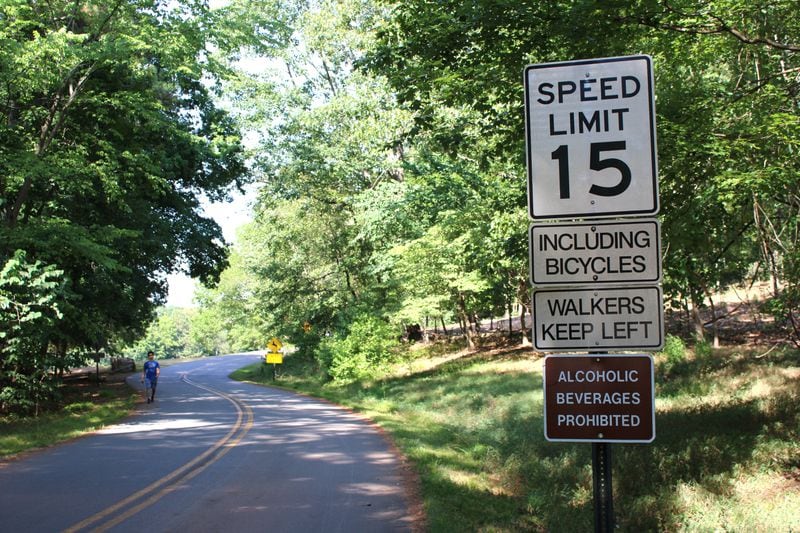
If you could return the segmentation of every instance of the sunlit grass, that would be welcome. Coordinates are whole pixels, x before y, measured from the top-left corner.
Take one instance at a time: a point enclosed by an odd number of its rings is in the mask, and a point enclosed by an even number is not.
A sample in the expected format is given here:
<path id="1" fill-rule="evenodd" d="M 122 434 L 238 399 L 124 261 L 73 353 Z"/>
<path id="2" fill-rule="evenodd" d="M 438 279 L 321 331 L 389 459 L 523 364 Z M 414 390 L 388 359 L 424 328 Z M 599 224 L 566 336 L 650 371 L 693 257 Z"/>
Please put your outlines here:
<path id="1" fill-rule="evenodd" d="M 593 529 L 591 447 L 588 443 L 549 443 L 543 436 L 541 357 L 522 351 L 479 353 L 438 353 L 397 364 L 393 374 L 373 383 L 340 386 L 322 381 L 312 361 L 289 357 L 277 384 L 328 398 L 361 411 L 385 427 L 419 471 L 430 531 L 589 531 Z M 668 372 L 661 370 L 662 356 L 657 356 L 657 438 L 653 444 L 613 445 L 615 512 L 619 531 L 800 531 L 800 355 L 796 350 L 765 354 L 743 350 L 717 350 L 696 358 L 690 351 L 682 361 L 671 361 Z M 239 377 L 261 381 L 257 368 L 244 370 Z"/>
<path id="2" fill-rule="evenodd" d="M 719 486 L 710 488 L 699 483 L 680 483 L 676 490 L 678 508 L 681 512 L 680 530 L 696 532 L 718 530 L 720 524 L 736 525 L 729 530 L 740 531 L 798 531 L 800 527 L 800 492 L 797 488 L 796 483 L 775 474 L 758 473 L 748 476 L 744 475 L 737 479 L 719 479 Z"/>

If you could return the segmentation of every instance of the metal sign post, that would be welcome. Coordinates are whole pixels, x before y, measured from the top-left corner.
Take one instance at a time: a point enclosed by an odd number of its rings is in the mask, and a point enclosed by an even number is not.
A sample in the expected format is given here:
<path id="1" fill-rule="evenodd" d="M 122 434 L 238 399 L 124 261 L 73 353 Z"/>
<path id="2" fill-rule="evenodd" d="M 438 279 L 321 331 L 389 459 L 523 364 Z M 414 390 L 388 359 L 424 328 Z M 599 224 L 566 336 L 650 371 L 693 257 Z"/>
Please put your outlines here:
<path id="1" fill-rule="evenodd" d="M 608 533 L 614 531 L 611 453 L 610 444 L 604 443 L 592 443 L 593 496 L 594 500 L 595 533 Z"/>
<path id="2" fill-rule="evenodd" d="M 528 192 L 530 274 L 534 291 L 532 299 L 534 348 L 543 352 L 584 351 L 592 353 L 547 356 L 544 364 L 545 436 L 549 441 L 591 441 L 594 488 L 595 531 L 609 532 L 614 530 L 610 442 L 652 442 L 655 437 L 654 379 L 651 355 L 606 355 L 605 350 L 659 350 L 664 343 L 660 224 L 653 217 L 659 210 L 654 81 L 651 57 L 642 55 L 529 65 L 524 74 Z"/>
<path id="3" fill-rule="evenodd" d="M 654 368 L 652 356 L 645 354 L 618 354 L 592 353 L 587 355 L 554 355 L 545 357 L 544 370 L 545 437 L 551 441 L 591 442 L 595 523 L 595 532 L 609 532 L 614 530 L 611 442 L 648 443 L 655 439 Z"/>

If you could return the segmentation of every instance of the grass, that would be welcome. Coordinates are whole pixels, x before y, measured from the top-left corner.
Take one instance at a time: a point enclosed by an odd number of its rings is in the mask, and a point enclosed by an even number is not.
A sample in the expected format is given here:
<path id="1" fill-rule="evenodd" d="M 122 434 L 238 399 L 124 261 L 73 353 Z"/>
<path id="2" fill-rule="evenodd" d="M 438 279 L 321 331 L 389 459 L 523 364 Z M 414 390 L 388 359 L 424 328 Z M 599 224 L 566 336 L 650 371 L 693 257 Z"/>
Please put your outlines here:
<path id="1" fill-rule="evenodd" d="M 528 350 L 512 349 L 468 353 L 455 347 L 439 345 L 414 352 L 385 378 L 371 383 L 340 385 L 325 383 L 315 363 L 299 355 L 286 356 L 276 384 L 335 401 L 365 413 L 388 430 L 419 473 L 430 531 L 589 531 L 593 528 L 590 444 L 548 442 L 543 438 L 541 360 Z M 800 351 L 774 350 L 765 355 L 750 349 L 728 348 L 657 356 L 657 439 L 650 445 L 613 445 L 615 513 L 619 531 L 749 532 L 800 531 Z M 115 422 L 130 413 L 136 394 L 123 383 L 106 382 L 99 387 L 86 381 L 65 389 L 64 409 L 32 419 L 0 419 L 0 458 L 65 440 Z M 258 364 L 236 372 L 237 379 L 271 384 L 271 373 Z"/>
<path id="2" fill-rule="evenodd" d="M 138 396 L 135 391 L 119 380 L 102 382 L 99 387 L 93 382 L 85 380 L 62 385 L 63 401 L 59 410 L 44 413 L 37 417 L 24 418 L 10 417 L 0 417 L 0 458 L 7 458 L 21 452 L 53 445 L 82 435 L 114 423 L 129 415 Z"/>
<path id="3" fill-rule="evenodd" d="M 387 429 L 419 472 L 430 531 L 588 531 L 593 529 L 591 447 L 588 443 L 550 443 L 543 438 L 541 360 L 528 350 L 501 350 L 483 353 L 420 353 L 397 367 L 393 376 L 369 384 L 326 385 L 312 362 L 297 355 L 286 357 L 277 384 L 329 399 L 363 412 Z M 613 445 L 614 508 L 619 531 L 800 531 L 800 351 L 774 351 L 765 356 L 745 349 L 703 350 L 700 356 L 657 356 L 657 439 L 650 445 Z M 271 384 L 271 375 L 256 365 L 236 372 L 235 378 Z"/>

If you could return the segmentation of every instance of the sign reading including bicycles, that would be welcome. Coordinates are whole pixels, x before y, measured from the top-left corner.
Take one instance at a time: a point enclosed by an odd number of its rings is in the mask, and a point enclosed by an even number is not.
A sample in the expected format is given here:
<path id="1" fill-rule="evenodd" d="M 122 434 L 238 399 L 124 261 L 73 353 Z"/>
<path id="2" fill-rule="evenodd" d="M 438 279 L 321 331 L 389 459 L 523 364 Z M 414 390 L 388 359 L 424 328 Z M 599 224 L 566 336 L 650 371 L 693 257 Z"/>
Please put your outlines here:
<path id="1" fill-rule="evenodd" d="M 656 219 L 644 218 L 618 221 L 609 220 L 573 223 L 549 223 L 531 224 L 529 234 L 530 272 L 532 284 L 537 287 L 563 285 L 586 285 L 659 283 L 661 279 L 660 225 Z"/>
<path id="2" fill-rule="evenodd" d="M 529 215 L 533 220 L 655 215 L 659 210 L 658 199 L 654 95 L 651 57 L 644 55 L 529 65 L 525 70 L 526 137 L 528 164 Z"/>

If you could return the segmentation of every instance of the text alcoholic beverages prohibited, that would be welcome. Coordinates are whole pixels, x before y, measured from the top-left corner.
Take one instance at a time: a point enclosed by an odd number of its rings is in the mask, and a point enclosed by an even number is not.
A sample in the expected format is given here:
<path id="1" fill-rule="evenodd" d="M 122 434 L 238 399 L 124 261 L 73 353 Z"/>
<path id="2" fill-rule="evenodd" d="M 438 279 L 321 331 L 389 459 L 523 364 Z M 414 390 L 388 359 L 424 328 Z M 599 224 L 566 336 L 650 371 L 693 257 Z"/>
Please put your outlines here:
<path id="1" fill-rule="evenodd" d="M 655 215 L 659 209 L 658 200 L 654 92 L 651 57 L 644 55 L 531 65 L 525 69 L 526 140 L 528 161 L 529 216 L 533 219 L 614 217 L 628 215 Z"/>
<path id="2" fill-rule="evenodd" d="M 571 224 L 535 224 L 530 227 L 530 253 L 531 281 L 534 286 L 623 283 L 659 283 L 661 278 L 660 224 L 654 219 L 619 221 L 600 221 Z"/>
<path id="3" fill-rule="evenodd" d="M 536 290 L 533 295 L 533 335 L 535 349 L 543 351 L 600 351 L 620 349 L 637 350 L 660 350 L 663 346 L 663 306 L 661 288 L 645 286 L 625 288 L 559 289 Z"/>
<path id="4" fill-rule="evenodd" d="M 648 443 L 655 439 L 654 377 L 652 356 L 646 354 L 626 355 L 552 355 L 546 357 L 543 365 L 545 410 L 545 438 L 551 441 L 582 441 L 605 442 Z"/>

